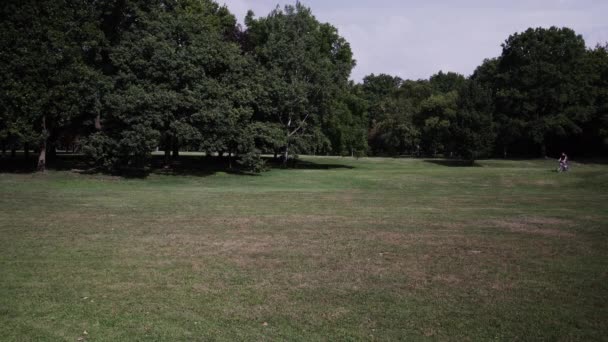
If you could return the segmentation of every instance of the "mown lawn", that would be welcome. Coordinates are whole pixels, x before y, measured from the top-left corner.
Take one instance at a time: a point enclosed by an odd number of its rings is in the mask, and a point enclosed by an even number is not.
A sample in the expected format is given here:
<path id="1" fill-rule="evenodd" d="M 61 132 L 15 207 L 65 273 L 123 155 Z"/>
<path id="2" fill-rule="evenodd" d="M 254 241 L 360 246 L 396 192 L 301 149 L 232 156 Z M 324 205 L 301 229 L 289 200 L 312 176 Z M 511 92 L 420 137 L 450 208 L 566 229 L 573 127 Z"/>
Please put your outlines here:
<path id="1" fill-rule="evenodd" d="M 256 177 L 217 172 L 202 176 L 154 174 L 143 180 L 55 171 L 44 174 L 0 174 L 0 341 L 99 341 L 420 340 L 606 340 L 608 335 L 608 165 L 575 164 L 568 174 L 555 173 L 556 161 L 480 161 L 476 167 L 455 167 L 439 161 L 307 157 L 307 168 L 291 170 L 276 169 Z"/>

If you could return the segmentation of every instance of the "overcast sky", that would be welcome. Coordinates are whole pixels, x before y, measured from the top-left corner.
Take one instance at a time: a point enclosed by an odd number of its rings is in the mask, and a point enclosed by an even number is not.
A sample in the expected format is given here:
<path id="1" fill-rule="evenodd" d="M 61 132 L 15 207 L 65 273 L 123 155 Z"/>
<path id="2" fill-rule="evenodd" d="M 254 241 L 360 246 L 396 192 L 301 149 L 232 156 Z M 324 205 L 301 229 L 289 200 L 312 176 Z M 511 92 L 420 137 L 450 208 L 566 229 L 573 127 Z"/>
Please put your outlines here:
<path id="1" fill-rule="evenodd" d="M 443 0 L 412 1 L 408 0 L 301 0 L 303 4 L 311 8 L 318 21 L 331 23 L 351 45 L 358 64 L 350 78 L 359 82 L 365 75 L 385 73 L 407 79 L 427 78 L 440 70 L 457 72 L 466 75 L 471 74 L 484 58 L 495 57 L 501 54 L 501 44 L 510 34 L 523 31 L 529 27 L 568 26 L 583 36 L 588 46 L 593 47 L 598 43 L 608 42 L 608 0 Z M 242 23 L 248 9 L 252 9 L 257 16 L 265 16 L 278 5 L 295 4 L 295 0 L 215 0 L 219 3 L 227 5 Z"/>

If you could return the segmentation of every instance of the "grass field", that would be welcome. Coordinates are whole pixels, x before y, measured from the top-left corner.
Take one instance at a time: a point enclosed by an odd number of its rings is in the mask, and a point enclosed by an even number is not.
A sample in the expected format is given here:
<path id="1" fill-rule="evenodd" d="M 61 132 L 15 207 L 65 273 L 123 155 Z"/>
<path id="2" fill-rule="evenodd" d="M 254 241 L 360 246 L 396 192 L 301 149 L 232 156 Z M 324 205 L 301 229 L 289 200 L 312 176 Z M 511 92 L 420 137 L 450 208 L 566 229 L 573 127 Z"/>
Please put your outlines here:
<path id="1" fill-rule="evenodd" d="M 420 340 L 608 340 L 608 165 L 576 164 L 568 174 L 555 173 L 556 161 L 480 161 L 477 167 L 456 167 L 440 161 L 389 159 L 309 158 L 306 168 L 288 170 L 276 169 L 256 177 L 215 172 L 200 176 L 151 174 L 146 180 L 53 171 L 43 174 L 0 174 L 0 341 L 117 341 Z"/>

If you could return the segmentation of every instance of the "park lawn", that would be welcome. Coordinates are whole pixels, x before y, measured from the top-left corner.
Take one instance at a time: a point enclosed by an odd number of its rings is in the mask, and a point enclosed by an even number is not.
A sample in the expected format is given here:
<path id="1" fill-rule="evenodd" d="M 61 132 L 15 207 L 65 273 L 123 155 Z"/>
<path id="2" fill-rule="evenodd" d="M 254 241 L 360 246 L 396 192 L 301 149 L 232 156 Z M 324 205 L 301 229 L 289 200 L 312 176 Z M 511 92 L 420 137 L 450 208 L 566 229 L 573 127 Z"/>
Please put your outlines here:
<path id="1" fill-rule="evenodd" d="M 309 163 L 302 169 L 275 169 L 257 176 L 211 172 L 203 176 L 153 174 L 144 180 L 56 171 L 39 174 L 0 174 L 0 341 L 98 341 L 419 340 L 607 340 L 608 328 L 608 165 L 574 164 L 570 173 L 557 174 L 555 161 L 479 161 L 475 167 L 458 167 L 439 160 L 367 159 L 305 157 Z"/>

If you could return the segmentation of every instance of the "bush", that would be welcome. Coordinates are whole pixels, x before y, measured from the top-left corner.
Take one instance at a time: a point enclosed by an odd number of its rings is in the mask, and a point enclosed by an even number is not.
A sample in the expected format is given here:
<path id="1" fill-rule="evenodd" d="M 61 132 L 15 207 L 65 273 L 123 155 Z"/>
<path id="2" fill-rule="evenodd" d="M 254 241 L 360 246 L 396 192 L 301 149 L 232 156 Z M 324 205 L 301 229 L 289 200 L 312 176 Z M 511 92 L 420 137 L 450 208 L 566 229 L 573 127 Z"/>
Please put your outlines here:
<path id="1" fill-rule="evenodd" d="M 246 172 L 257 173 L 262 172 L 266 170 L 266 163 L 262 158 L 259 150 L 255 150 L 249 152 L 245 154 L 240 155 L 236 163 L 240 166 L 240 169 Z"/>

